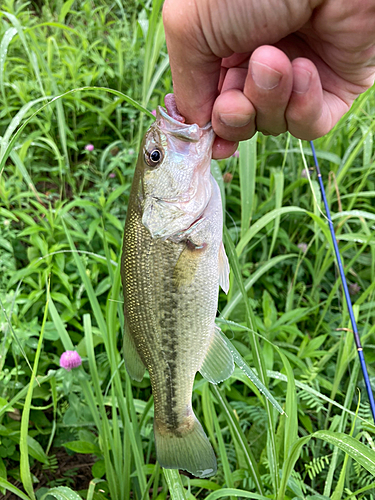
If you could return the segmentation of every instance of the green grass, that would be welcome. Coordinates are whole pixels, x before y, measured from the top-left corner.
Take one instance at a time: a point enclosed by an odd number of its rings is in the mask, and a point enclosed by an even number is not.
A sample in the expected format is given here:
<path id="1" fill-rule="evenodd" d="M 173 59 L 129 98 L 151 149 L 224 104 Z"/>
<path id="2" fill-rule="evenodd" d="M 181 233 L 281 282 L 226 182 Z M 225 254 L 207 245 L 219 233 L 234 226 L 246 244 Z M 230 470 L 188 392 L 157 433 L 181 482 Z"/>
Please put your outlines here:
<path id="1" fill-rule="evenodd" d="M 139 141 L 150 122 L 149 112 L 172 90 L 160 13 L 161 2 L 101 2 L 52 0 L 28 5 L 8 0 L 0 13 L 0 172 L 0 297 L 2 302 L 0 345 L 0 494 L 8 491 L 23 499 L 167 499 L 179 500 L 231 498 L 274 499 L 375 499 L 375 456 L 374 431 L 327 226 L 314 173 L 309 180 L 302 175 L 305 160 L 312 165 L 310 148 L 287 135 L 275 138 L 259 135 L 240 146 L 240 156 L 211 164 L 225 201 L 225 244 L 231 266 L 229 295 L 220 294 L 218 323 L 236 354 L 237 367 L 230 379 L 215 387 L 196 375 L 192 405 L 208 433 L 218 459 L 218 474 L 204 481 L 160 468 L 156 461 L 153 433 L 153 402 L 148 375 L 140 384 L 128 379 L 121 353 L 123 320 L 120 262 L 123 227 Z M 373 88 L 357 100 L 349 114 L 327 136 L 315 142 L 371 378 L 374 382 L 375 253 L 374 224 L 375 172 L 373 142 L 375 100 Z M 88 453 L 96 457 L 88 490 L 78 491 L 57 479 L 40 488 L 34 478 L 53 468 L 57 450 L 64 448 L 71 454 Z M 60 354 L 75 348 L 83 358 L 83 365 L 69 373 L 58 367 Z M 84 149 L 86 143 L 96 146 L 92 153 Z"/>

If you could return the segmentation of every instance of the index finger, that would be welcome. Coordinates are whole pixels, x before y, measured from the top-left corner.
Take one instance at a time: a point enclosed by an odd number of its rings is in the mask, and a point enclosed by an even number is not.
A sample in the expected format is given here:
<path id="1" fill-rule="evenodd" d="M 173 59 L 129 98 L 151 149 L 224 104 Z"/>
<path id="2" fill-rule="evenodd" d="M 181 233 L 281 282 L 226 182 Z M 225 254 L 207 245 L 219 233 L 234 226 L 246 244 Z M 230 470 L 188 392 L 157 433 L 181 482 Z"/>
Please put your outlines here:
<path id="1" fill-rule="evenodd" d="M 163 19 L 173 81 L 173 86 L 177 107 L 181 115 L 185 117 L 187 123 L 196 123 L 200 126 L 204 126 L 210 120 L 214 103 L 218 93 L 221 65 L 221 59 L 212 52 L 208 45 L 201 28 L 199 18 L 192 2 L 190 9 L 186 9 L 186 1 L 176 0 L 166 0 L 163 9 Z"/>

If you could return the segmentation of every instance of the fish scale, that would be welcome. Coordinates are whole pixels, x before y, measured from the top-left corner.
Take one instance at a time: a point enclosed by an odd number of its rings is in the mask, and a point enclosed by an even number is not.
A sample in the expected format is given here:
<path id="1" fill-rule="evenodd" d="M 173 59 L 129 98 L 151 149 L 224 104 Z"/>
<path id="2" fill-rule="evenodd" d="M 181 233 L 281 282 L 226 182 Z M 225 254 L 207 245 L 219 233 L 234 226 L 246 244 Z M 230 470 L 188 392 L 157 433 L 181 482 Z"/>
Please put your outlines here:
<path id="1" fill-rule="evenodd" d="M 146 134 L 137 163 L 130 196 L 124 235 L 122 266 L 125 323 L 124 342 L 124 353 L 126 368 L 133 379 L 140 381 L 148 368 L 154 399 L 154 428 L 157 457 L 163 467 L 184 469 L 200 477 L 206 477 L 216 472 L 216 459 L 208 439 L 194 414 L 191 403 L 195 375 L 200 369 L 209 382 L 217 383 L 231 375 L 234 366 L 231 353 L 215 330 L 219 282 L 226 289 L 229 270 L 222 241 L 222 211 L 219 187 L 210 173 L 211 149 L 214 135 L 210 126 L 200 128 L 196 125 L 184 125 L 172 118 L 160 107 L 156 121 Z"/>

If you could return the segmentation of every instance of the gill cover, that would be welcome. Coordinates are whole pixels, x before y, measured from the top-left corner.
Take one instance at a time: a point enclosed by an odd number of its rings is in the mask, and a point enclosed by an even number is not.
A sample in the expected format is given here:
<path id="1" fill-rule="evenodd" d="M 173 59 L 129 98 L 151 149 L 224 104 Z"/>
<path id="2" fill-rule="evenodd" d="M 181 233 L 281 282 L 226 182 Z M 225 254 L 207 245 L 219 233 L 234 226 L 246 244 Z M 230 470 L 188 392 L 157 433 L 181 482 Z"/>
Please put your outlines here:
<path id="1" fill-rule="evenodd" d="M 166 239 L 187 229 L 203 212 L 211 198 L 210 165 L 214 133 L 210 123 L 202 128 L 195 124 L 190 125 L 182 123 L 169 116 L 163 107 L 158 107 L 156 121 L 146 134 L 144 146 L 144 168 L 142 182 L 143 193 L 142 220 L 143 225 L 147 228 L 153 237 Z M 158 159 L 159 155 L 155 152 L 160 152 L 160 161 L 153 162 L 152 158 Z"/>

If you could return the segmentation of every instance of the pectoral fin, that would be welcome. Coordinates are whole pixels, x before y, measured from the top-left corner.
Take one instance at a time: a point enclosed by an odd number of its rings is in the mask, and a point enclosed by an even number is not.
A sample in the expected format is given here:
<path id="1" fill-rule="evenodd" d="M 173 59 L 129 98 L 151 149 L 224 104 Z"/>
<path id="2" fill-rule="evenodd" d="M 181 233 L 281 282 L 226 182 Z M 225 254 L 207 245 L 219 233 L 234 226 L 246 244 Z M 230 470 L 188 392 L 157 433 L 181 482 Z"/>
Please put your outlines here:
<path id="1" fill-rule="evenodd" d="M 126 368 L 129 375 L 133 380 L 140 382 L 143 378 L 145 371 L 145 366 L 138 353 L 133 339 L 130 334 L 125 322 L 123 345 L 123 352 L 125 363 Z"/>
<path id="2" fill-rule="evenodd" d="M 233 357 L 229 349 L 225 343 L 217 329 L 215 328 L 214 334 L 209 348 L 201 368 L 199 371 L 203 377 L 211 383 L 216 384 L 230 377 L 234 369 L 234 364 Z"/>
<path id="3" fill-rule="evenodd" d="M 187 242 L 185 248 L 181 253 L 176 264 L 173 275 L 173 278 L 177 286 L 178 287 L 185 286 L 189 286 L 194 280 L 196 275 L 196 271 L 199 263 L 201 249 L 196 249 L 191 242 Z"/>
<path id="4" fill-rule="evenodd" d="M 224 292 L 227 294 L 229 289 L 229 273 L 230 271 L 228 259 L 224 248 L 223 241 L 220 246 L 219 253 L 219 284 Z"/>

